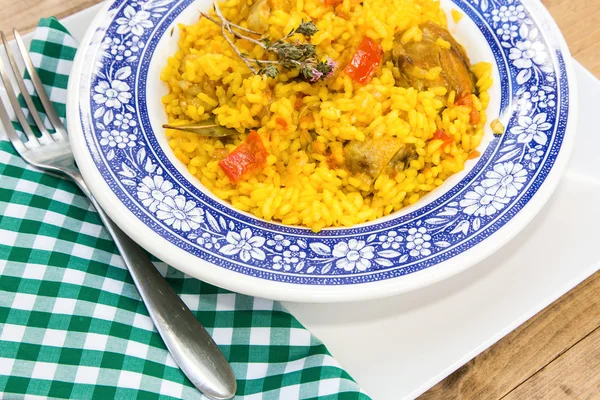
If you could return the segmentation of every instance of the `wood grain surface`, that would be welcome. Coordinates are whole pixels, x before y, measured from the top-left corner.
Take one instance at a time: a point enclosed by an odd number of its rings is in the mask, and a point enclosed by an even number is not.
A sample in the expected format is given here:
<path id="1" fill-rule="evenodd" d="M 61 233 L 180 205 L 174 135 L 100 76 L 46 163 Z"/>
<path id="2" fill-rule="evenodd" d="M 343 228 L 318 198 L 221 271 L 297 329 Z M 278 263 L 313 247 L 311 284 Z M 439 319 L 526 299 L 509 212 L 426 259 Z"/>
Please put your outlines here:
<path id="1" fill-rule="evenodd" d="M 600 394 L 600 326 L 592 332 L 531 377 L 525 382 L 517 387 L 505 396 L 505 400 L 534 399 L 546 398 L 553 399 L 563 398 L 584 399 L 597 399 Z"/>
<path id="2" fill-rule="evenodd" d="M 507 397 L 514 399 L 547 398 L 551 399 L 570 398 L 577 399 L 585 397 L 587 393 L 581 393 L 576 386 L 572 388 L 573 378 L 570 374 L 586 376 L 589 372 L 589 365 L 570 365 L 571 370 L 563 371 L 564 375 L 556 376 L 542 388 L 538 382 L 536 397 L 514 397 L 517 388 L 521 394 L 529 385 L 534 385 L 533 379 L 549 374 L 552 365 L 575 349 L 589 347 L 590 353 L 595 351 L 596 373 L 600 374 L 600 348 L 592 340 L 591 333 L 600 330 L 600 272 L 598 272 L 475 358 L 423 395 L 420 399 L 501 399 Z M 554 394 L 555 388 L 563 386 L 566 389 Z M 600 396 L 597 385 L 596 391 L 587 394 Z M 545 388 L 549 393 L 542 393 Z"/>
<path id="3" fill-rule="evenodd" d="M 464 366 L 423 395 L 421 399 L 504 399 L 508 400 L 533 399 L 589 399 L 600 398 L 600 272 L 598 272 Z M 543 4 L 547 7 L 561 29 L 573 56 L 596 76 L 600 78 L 600 2 L 596 0 L 542 0 Z M 62 18 L 95 4 L 100 0 L 0 0 L 0 28 L 8 33 L 14 26 L 23 33 L 33 29 L 40 17 L 51 15 Z"/>

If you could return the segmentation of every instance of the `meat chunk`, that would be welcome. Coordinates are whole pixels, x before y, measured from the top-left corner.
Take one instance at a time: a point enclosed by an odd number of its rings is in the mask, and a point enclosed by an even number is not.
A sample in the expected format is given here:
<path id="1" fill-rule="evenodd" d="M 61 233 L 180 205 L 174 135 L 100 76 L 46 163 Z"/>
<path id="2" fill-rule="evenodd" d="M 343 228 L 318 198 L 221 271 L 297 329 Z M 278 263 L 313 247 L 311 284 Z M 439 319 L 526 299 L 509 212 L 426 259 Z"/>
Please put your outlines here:
<path id="1" fill-rule="evenodd" d="M 387 137 L 375 139 L 368 139 L 362 142 L 354 140 L 345 145 L 344 150 L 344 154 L 347 168 L 350 172 L 369 176 L 372 180 L 376 179 L 382 172 L 390 170 L 398 172 L 403 170 L 407 165 L 410 160 L 416 158 L 416 152 L 413 144 L 404 144 L 400 139 Z"/>
<path id="2" fill-rule="evenodd" d="M 401 72 L 401 77 L 397 83 L 403 87 L 413 87 L 419 90 L 425 90 L 430 87 L 442 86 L 449 90 L 455 90 L 457 95 L 464 92 L 475 93 L 476 89 L 474 76 L 470 70 L 470 61 L 464 49 L 452 36 L 448 30 L 432 22 L 427 22 L 419 25 L 422 33 L 422 41 L 413 41 L 403 44 L 400 39 L 402 35 L 395 37 L 392 53 L 392 60 Z M 441 71 L 438 77 L 432 80 L 425 78 L 425 74 L 434 67 L 440 67 Z M 450 48 L 446 48 L 439 43 L 438 38 L 450 44 Z"/>
<path id="3" fill-rule="evenodd" d="M 414 145 L 410 144 L 404 144 L 394 155 L 387 165 L 388 169 L 388 172 L 395 173 L 400 172 L 407 168 L 411 160 L 419 158 Z"/>

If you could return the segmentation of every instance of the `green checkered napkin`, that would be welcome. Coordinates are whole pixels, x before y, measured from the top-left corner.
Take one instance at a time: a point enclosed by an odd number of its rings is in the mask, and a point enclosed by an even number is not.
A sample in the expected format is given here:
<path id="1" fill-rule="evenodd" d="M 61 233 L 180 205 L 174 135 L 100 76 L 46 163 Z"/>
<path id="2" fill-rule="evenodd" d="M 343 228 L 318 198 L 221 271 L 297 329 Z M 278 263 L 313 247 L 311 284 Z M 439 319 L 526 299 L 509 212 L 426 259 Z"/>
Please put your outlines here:
<path id="1" fill-rule="evenodd" d="M 0 399 L 57 398 L 90 399 L 165 399 L 170 398 L 197 399 L 202 397 L 177 367 L 156 331 L 117 250 L 88 201 L 72 183 L 40 172 L 26 165 L 0 132 Z M 344 398 L 351 399 L 369 399 L 330 355 L 325 346 L 308 331 L 278 303 L 228 292 L 186 276 L 160 262 L 155 262 L 170 284 L 207 328 L 231 364 L 238 380 L 238 397 L 248 399 Z M 31 47 L 32 59 L 60 116 L 64 117 L 67 82 L 77 43 L 56 19 L 43 19 L 36 30 Z"/>

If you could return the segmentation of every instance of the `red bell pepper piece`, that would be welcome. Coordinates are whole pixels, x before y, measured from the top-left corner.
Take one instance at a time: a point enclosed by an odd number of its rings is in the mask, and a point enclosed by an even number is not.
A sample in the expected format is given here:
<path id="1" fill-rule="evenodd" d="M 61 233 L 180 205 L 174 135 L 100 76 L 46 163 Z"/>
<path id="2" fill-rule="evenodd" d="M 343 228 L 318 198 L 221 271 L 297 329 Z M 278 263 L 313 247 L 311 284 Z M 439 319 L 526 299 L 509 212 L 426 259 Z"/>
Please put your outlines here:
<path id="1" fill-rule="evenodd" d="M 446 143 L 450 143 L 454 142 L 454 139 L 450 136 L 442 129 L 438 129 L 434 134 L 433 139 L 436 140 L 441 140 L 445 142 Z"/>
<path id="2" fill-rule="evenodd" d="M 470 122 L 472 125 L 476 125 L 479 124 L 481 118 L 480 117 L 480 113 L 474 108 L 473 108 L 470 113 Z"/>
<path id="3" fill-rule="evenodd" d="M 456 104 L 462 106 L 464 106 L 473 107 L 474 103 L 470 93 L 465 91 L 465 92 L 460 93 L 458 98 L 456 100 Z"/>
<path id="4" fill-rule="evenodd" d="M 383 51 L 380 45 L 372 39 L 368 37 L 364 37 L 357 49 L 350 62 L 344 70 L 354 81 L 363 84 L 368 83 L 376 71 L 382 60 Z"/>
<path id="5" fill-rule="evenodd" d="M 240 145 L 235 149 L 226 157 L 219 162 L 219 165 L 228 177 L 232 183 L 237 184 L 240 179 L 248 174 L 262 170 L 266 165 L 266 159 L 268 154 L 257 131 L 251 131 L 245 142 Z"/>
<path id="6" fill-rule="evenodd" d="M 286 129 L 288 125 L 285 119 L 281 117 L 277 117 L 276 120 L 277 125 L 279 125 L 282 129 Z"/>
<path id="7" fill-rule="evenodd" d="M 468 154 L 468 158 L 469 160 L 472 159 L 479 157 L 482 154 L 477 150 L 473 150 Z"/>
<path id="8" fill-rule="evenodd" d="M 473 98 L 469 92 L 465 92 L 457 99 L 456 104 L 458 105 L 471 107 L 470 118 L 470 124 L 477 125 L 480 121 L 480 113 L 475 108 Z"/>
<path id="9" fill-rule="evenodd" d="M 453 143 L 454 143 L 454 138 L 453 138 L 446 133 L 443 129 L 438 129 L 434 134 L 433 139 L 436 140 L 442 140 L 444 144 L 443 145 L 444 149 L 445 148 Z"/>

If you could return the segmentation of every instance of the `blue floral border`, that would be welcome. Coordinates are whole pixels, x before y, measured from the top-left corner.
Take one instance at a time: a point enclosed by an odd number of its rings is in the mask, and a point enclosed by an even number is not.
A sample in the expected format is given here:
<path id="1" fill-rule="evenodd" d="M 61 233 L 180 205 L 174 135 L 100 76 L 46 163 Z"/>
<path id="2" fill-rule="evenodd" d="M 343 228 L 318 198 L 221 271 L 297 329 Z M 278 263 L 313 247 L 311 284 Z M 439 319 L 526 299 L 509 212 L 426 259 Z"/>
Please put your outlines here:
<path id="1" fill-rule="evenodd" d="M 192 0 L 153 0 L 145 1 L 115 0 L 111 7 L 110 20 L 97 48 L 96 64 L 91 73 L 91 86 L 82 90 L 89 99 L 91 114 L 86 116 L 81 108 L 82 120 L 91 120 L 87 143 L 91 153 L 101 155 L 94 160 L 104 179 L 118 197 L 143 223 L 180 248 L 216 265 L 250 276 L 289 283 L 327 285 L 352 284 L 383 280 L 412 273 L 437 264 L 467 250 L 491 235 L 510 220 L 535 194 L 549 173 L 560 150 L 565 133 L 569 107 L 569 93 L 564 61 L 559 48 L 546 41 L 528 10 L 517 0 L 455 0 L 455 4 L 474 21 L 490 45 L 501 77 L 501 112 L 512 110 L 505 136 L 493 139 L 476 165 L 460 182 L 435 201 L 415 211 L 388 221 L 350 229 L 334 229 L 315 234 L 308 230 L 264 222 L 247 216 L 208 197 L 178 172 L 162 150 L 150 125 L 145 97 L 148 75 L 148 66 L 158 40 Z"/>

